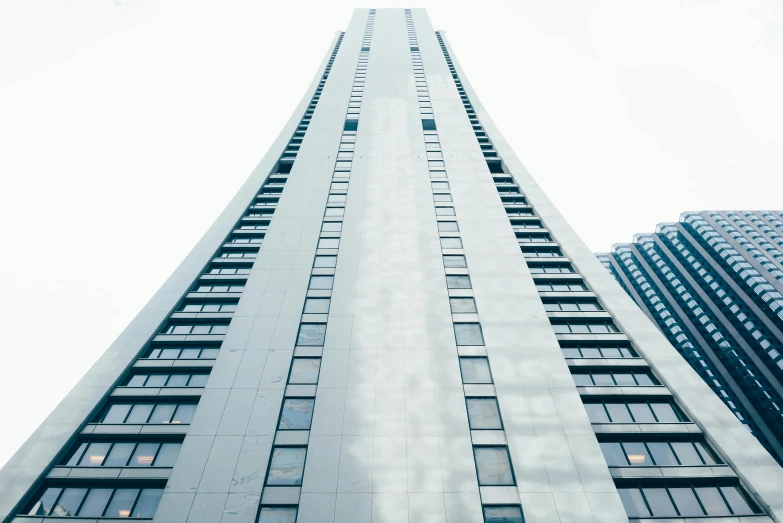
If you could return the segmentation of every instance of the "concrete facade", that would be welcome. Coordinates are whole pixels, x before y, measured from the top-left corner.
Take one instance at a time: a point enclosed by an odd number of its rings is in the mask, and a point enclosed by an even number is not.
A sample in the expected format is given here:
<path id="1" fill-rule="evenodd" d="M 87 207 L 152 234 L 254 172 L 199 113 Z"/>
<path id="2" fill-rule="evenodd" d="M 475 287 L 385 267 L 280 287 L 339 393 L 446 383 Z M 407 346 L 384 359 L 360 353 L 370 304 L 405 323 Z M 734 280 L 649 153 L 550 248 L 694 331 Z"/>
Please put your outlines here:
<path id="1" fill-rule="evenodd" d="M 17 523 L 52 519 L 47 502 L 37 503 L 48 488 L 165 488 L 154 516 L 156 522 L 419 522 L 515 522 L 515 510 L 528 522 L 622 522 L 629 518 L 619 490 L 688 485 L 742 487 L 754 509 L 721 519 L 727 522 L 780 521 L 783 516 L 783 471 L 710 390 L 604 269 L 544 195 L 500 135 L 467 82 L 442 34 L 434 31 L 423 9 L 356 9 L 345 34 L 340 33 L 298 109 L 243 188 L 177 271 L 82 381 L 0 473 L 0 518 Z M 608 467 L 599 442 L 648 434 L 704 442 L 719 456 L 720 467 Z M 126 438 L 142 441 L 163 437 L 183 443 L 174 467 L 118 468 L 111 477 L 104 465 L 86 469 L 65 463 L 80 443 Z M 603 423 L 590 419 L 584 405 L 626 397 L 677 405 L 685 415 L 676 423 Z M 199 403 L 189 424 L 115 422 L 106 407 L 124 402 L 195 402 Z M 571 374 L 634 367 L 655 377 L 656 387 L 577 387 Z M 136 374 L 210 371 L 205 387 L 172 389 L 136 385 Z M 637 356 L 626 361 L 607 357 L 589 361 L 563 357 L 562 348 L 574 343 L 623 345 Z M 237 294 L 210 295 L 195 285 L 244 283 L 233 312 L 191 312 L 182 305 L 237 299 Z M 471 429 L 466 402 L 479 398 L 496 401 L 503 424 L 491 430 Z M 161 347 L 220 347 L 215 360 L 164 359 L 148 351 Z M 546 281 L 580 281 L 588 287 L 578 292 L 541 292 L 541 264 L 571 266 L 571 273 L 546 274 Z M 596 314 L 549 312 L 541 300 L 598 300 L 605 310 Z M 311 423 L 291 431 L 285 405 L 314 398 Z M 556 334 L 552 324 L 615 324 L 614 333 Z M 529 247 L 563 251 L 542 263 L 524 256 Z M 492 379 L 470 379 L 470 364 L 481 368 L 488 361 Z M 457 300 L 472 298 L 477 312 L 454 309 Z M 227 276 L 214 269 L 248 267 L 249 274 Z M 517 208 L 528 217 L 529 227 L 508 220 Z M 526 234 L 552 235 L 543 242 L 525 242 Z M 221 258 L 222 253 L 252 252 L 247 258 Z"/>

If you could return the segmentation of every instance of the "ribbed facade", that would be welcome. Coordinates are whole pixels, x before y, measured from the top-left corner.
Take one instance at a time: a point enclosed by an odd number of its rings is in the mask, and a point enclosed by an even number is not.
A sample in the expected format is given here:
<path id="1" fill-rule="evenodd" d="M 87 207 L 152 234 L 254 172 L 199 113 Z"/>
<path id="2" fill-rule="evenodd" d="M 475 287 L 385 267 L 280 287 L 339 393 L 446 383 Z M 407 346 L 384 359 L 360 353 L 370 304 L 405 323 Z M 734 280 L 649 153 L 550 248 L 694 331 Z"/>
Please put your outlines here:
<path id="1" fill-rule="evenodd" d="M 700 213 L 684 213 L 678 223 L 659 224 L 655 234 L 638 234 L 631 244 L 615 244 L 611 254 L 598 254 L 599 259 L 701 377 L 736 416 L 762 443 L 779 462 L 783 461 L 783 336 L 783 214 L 779 211 L 705 211 Z"/>
<path id="2" fill-rule="evenodd" d="M 338 34 L 295 114 L 237 195 L 159 292 L 0 473 L 0 521 L 26 523 L 65 518 L 82 522 L 140 519 L 164 523 L 421 523 L 624 522 L 659 518 L 683 523 L 697 517 L 747 523 L 779 522 L 783 516 L 783 470 L 652 323 L 628 297 L 560 215 L 506 143 L 466 79 L 443 32 L 434 31 L 424 9 L 356 9 L 347 30 Z"/>

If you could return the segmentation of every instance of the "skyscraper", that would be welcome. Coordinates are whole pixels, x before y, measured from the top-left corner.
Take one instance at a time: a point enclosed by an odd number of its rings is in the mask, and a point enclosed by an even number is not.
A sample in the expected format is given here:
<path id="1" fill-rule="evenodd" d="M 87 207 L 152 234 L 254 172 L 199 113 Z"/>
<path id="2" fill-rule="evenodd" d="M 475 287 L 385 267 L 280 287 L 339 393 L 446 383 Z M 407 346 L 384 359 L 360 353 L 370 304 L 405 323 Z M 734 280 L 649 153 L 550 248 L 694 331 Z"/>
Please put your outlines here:
<path id="1" fill-rule="evenodd" d="M 295 114 L 229 206 L 154 298 L 0 473 L 0 518 L 17 523 L 71 515 L 83 518 L 154 518 L 154 522 L 460 522 L 618 522 L 649 517 L 728 516 L 732 522 L 783 520 L 783 471 L 620 288 L 546 198 L 495 127 L 456 62 L 444 35 L 434 31 L 423 9 L 357 9 L 345 33 L 339 33 Z"/>
<path id="2" fill-rule="evenodd" d="M 599 254 L 599 258 L 638 305 L 659 327 L 671 343 L 725 404 L 757 437 L 778 462 L 783 462 L 783 295 L 783 216 L 780 211 L 707 211 L 699 213 L 684 213 L 679 223 L 660 223 L 655 234 L 636 235 L 633 243 L 614 245 L 611 254 Z"/>

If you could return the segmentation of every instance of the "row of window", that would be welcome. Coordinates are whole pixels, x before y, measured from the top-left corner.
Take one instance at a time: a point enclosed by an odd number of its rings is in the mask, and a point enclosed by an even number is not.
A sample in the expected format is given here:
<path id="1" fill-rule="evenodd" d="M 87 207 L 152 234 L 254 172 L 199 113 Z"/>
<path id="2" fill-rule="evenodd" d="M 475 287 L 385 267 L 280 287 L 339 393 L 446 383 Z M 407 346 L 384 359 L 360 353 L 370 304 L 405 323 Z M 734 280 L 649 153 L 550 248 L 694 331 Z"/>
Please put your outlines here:
<path id="1" fill-rule="evenodd" d="M 617 488 L 629 517 L 657 517 L 740 516 L 757 514 L 761 511 L 753 505 L 738 486 L 681 486 L 675 487 Z"/>
<path id="2" fill-rule="evenodd" d="M 195 413 L 197 404 L 193 403 L 115 403 L 111 404 L 101 412 L 95 420 L 96 423 L 109 424 L 190 424 Z"/>
<path id="3" fill-rule="evenodd" d="M 577 386 L 650 386 L 659 385 L 656 379 L 647 371 L 630 371 L 612 370 L 614 371 L 576 372 L 572 372 L 572 378 Z"/>
<path id="4" fill-rule="evenodd" d="M 192 374 L 184 373 L 156 373 L 154 374 L 134 374 L 125 380 L 124 386 L 133 387 L 205 387 L 209 374 L 207 373 L 196 373 Z"/>
<path id="5" fill-rule="evenodd" d="M 583 403 L 591 423 L 677 423 L 690 421 L 673 403 L 666 401 L 654 402 L 650 401 L 611 401 L 592 403 Z"/>
<path id="6" fill-rule="evenodd" d="M 229 325 L 228 323 L 203 323 L 189 324 L 176 322 L 171 322 L 165 326 L 161 332 L 161 334 L 173 334 L 177 335 L 198 334 L 210 334 L 214 335 L 227 333 Z"/>
<path id="7" fill-rule="evenodd" d="M 38 516 L 54 516 L 59 517 L 76 516 L 85 518 L 89 517 L 122 518 L 152 518 L 156 511 L 164 489 L 154 488 L 69 488 L 53 487 L 45 489 L 26 514 Z"/>
<path id="8" fill-rule="evenodd" d="M 694 441 L 627 441 L 625 442 L 601 442 L 600 446 L 608 465 L 621 467 L 630 466 L 696 466 L 721 464 L 702 442 Z"/>
<path id="9" fill-rule="evenodd" d="M 63 466 L 74 467 L 173 467 L 181 448 L 181 443 L 137 442 L 84 442 L 79 445 Z"/>

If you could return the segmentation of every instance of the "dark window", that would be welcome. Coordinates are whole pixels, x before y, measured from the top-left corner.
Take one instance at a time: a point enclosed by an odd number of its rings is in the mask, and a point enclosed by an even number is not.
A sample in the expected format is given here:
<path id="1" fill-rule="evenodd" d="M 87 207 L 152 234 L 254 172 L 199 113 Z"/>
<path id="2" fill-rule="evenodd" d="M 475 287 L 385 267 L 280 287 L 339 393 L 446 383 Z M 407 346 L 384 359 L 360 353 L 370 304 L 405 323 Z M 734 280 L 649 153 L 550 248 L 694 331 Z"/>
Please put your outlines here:
<path id="1" fill-rule="evenodd" d="M 760 512 L 754 503 L 753 505 L 738 486 L 690 486 L 662 487 L 647 487 L 617 488 L 629 517 L 660 517 L 737 516 L 753 515 Z"/>
<path id="2" fill-rule="evenodd" d="M 670 402 L 641 402 L 616 403 L 612 402 L 598 403 L 585 403 L 585 408 L 592 423 L 675 423 L 689 420 Z"/>
<path id="3" fill-rule="evenodd" d="M 436 126 L 435 121 L 434 119 L 422 119 L 422 124 L 423 130 L 436 130 Z"/>
<path id="4" fill-rule="evenodd" d="M 195 412 L 196 404 L 192 403 L 177 404 L 161 403 L 157 404 L 151 403 L 116 403 L 109 406 L 98 419 L 97 423 L 111 424 L 189 424 Z"/>
<path id="5" fill-rule="evenodd" d="M 152 518 L 156 511 L 164 489 L 142 489 L 124 488 L 120 489 L 102 488 L 58 488 L 54 487 L 46 489 L 25 513 L 28 515 L 58 517 L 78 516 L 82 517 L 131 518 Z"/>
<path id="6" fill-rule="evenodd" d="M 358 120 L 354 119 L 346 119 L 344 125 L 344 130 L 347 131 L 357 131 L 358 129 Z"/>
<path id="7" fill-rule="evenodd" d="M 524 520 L 520 506 L 484 506 L 483 509 L 485 523 L 524 523 Z"/>

